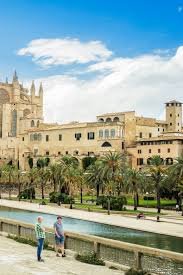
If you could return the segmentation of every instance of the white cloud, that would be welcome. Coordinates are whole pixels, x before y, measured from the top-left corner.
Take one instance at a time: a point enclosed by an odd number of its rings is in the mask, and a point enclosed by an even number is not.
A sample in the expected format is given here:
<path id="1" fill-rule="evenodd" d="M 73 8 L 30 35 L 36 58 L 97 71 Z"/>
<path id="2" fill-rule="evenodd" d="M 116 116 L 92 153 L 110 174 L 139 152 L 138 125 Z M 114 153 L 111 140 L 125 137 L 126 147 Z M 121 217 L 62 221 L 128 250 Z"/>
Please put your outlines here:
<path id="1" fill-rule="evenodd" d="M 75 63 L 85 64 L 90 62 L 97 61 L 105 60 L 111 56 L 112 52 L 107 49 L 104 44 L 100 41 L 96 41 L 82 42 L 77 39 L 66 38 L 64 39 L 39 39 L 33 40 L 26 46 L 28 47 L 23 48 L 18 51 L 18 55 L 25 56 L 32 56 L 33 61 L 43 67 L 47 67 L 55 65 L 63 65 Z"/>
<path id="2" fill-rule="evenodd" d="M 133 58 L 118 57 L 108 60 L 101 61 L 88 65 L 84 72 L 88 75 L 79 75 L 73 71 L 68 75 L 55 75 L 45 78 L 37 79 L 37 83 L 42 80 L 45 92 L 45 117 L 47 121 L 55 121 L 62 122 L 79 120 L 82 121 L 91 121 L 95 120 L 95 116 L 101 113 L 108 112 L 135 110 L 140 114 L 147 116 L 153 116 L 158 118 L 163 112 L 164 106 L 164 102 L 174 99 L 182 101 L 183 87 L 183 47 L 181 45 L 173 55 L 163 55 L 153 54 L 137 56 Z"/>

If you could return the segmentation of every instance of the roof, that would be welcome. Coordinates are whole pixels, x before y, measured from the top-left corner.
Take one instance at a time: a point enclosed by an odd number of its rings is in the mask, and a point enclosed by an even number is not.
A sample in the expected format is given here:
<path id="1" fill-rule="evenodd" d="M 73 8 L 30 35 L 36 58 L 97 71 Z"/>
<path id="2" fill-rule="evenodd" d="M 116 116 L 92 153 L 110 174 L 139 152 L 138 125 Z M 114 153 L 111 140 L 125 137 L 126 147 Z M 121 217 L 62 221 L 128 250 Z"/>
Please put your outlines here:
<path id="1" fill-rule="evenodd" d="M 172 100 L 170 101 L 165 103 L 165 104 L 170 103 L 177 103 L 182 104 L 182 102 L 176 100 Z"/>
<path id="2" fill-rule="evenodd" d="M 136 111 L 126 111 L 122 112 L 117 112 L 107 113 L 99 115 L 97 115 L 97 117 L 108 116 L 113 116 L 122 115 L 128 113 L 133 113 Z"/>

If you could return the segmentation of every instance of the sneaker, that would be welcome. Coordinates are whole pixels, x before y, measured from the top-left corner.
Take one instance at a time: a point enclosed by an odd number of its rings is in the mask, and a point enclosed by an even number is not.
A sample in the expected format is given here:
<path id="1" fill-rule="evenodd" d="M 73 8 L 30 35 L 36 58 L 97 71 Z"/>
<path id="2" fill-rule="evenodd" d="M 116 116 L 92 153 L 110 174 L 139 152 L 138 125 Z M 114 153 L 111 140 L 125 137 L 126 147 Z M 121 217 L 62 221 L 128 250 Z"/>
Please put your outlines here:
<path id="1" fill-rule="evenodd" d="M 63 255 L 62 253 L 62 257 L 66 257 L 65 252 Z"/>
<path id="2" fill-rule="evenodd" d="M 39 262 L 44 262 L 44 260 L 42 259 L 38 259 Z"/>

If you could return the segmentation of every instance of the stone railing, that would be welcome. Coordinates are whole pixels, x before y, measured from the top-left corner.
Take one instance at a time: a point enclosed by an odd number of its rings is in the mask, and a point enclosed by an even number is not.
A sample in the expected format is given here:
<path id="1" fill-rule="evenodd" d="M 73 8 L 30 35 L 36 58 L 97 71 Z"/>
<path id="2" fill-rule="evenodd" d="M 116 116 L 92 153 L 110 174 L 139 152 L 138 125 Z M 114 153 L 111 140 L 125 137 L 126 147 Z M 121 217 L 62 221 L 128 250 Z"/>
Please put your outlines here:
<path id="1" fill-rule="evenodd" d="M 150 272 L 158 274 L 173 275 L 183 275 L 183 254 L 164 250 L 157 249 L 129 243 L 94 236 L 90 235 L 82 234 L 71 232 L 65 232 L 66 241 L 65 242 L 66 249 L 68 249 L 82 254 L 87 253 L 94 251 L 105 261 L 108 261 L 128 267 L 135 267 L 139 269 L 144 269 Z M 15 235 L 24 238 L 28 239 L 35 240 L 34 225 L 13 220 L 8 219 L 0 218 L 0 231 Z M 46 228 L 46 238 L 50 246 L 54 246 L 54 233 L 52 228 Z"/>

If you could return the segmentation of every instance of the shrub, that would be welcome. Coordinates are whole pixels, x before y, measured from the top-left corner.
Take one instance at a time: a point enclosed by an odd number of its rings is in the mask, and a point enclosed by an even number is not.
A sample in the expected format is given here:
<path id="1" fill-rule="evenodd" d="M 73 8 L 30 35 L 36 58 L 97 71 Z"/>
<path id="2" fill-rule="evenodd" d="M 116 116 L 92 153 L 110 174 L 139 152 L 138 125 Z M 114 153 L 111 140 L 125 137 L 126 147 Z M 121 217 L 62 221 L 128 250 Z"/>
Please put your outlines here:
<path id="1" fill-rule="evenodd" d="M 34 199 L 36 198 L 35 193 L 35 188 L 28 188 L 30 189 L 26 189 L 20 193 L 20 199 L 30 199 L 31 195 L 33 200 Z"/>
<path id="2" fill-rule="evenodd" d="M 73 198 L 66 194 L 64 193 L 52 192 L 49 194 L 50 201 L 51 203 L 55 203 L 72 204 L 70 203 L 74 204 L 75 203 L 74 198 Z"/>
<path id="3" fill-rule="evenodd" d="M 125 274 L 126 275 L 152 275 L 146 271 L 134 269 L 132 268 L 128 270 Z"/>
<path id="4" fill-rule="evenodd" d="M 105 264 L 106 263 L 95 254 L 97 253 L 91 252 L 93 253 L 83 255 L 77 254 L 75 258 L 79 261 L 82 262 L 95 265 L 100 265 L 104 266 Z"/>
<path id="5" fill-rule="evenodd" d="M 128 204 L 127 203 L 126 197 L 122 196 L 118 196 L 120 197 L 111 197 L 110 200 L 110 208 L 111 210 L 115 210 L 119 211 L 123 210 L 124 205 Z M 106 196 L 100 196 L 97 200 L 97 205 L 102 205 L 103 210 L 104 209 L 108 209 L 108 197 Z"/>

